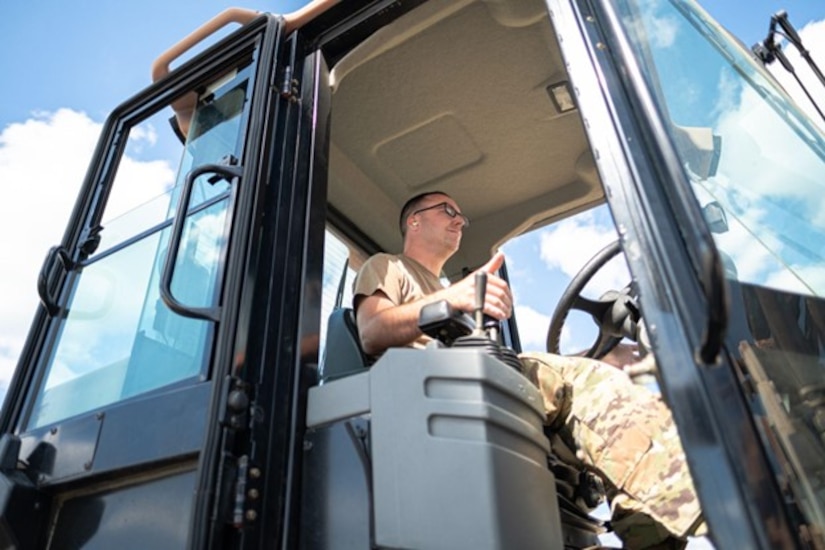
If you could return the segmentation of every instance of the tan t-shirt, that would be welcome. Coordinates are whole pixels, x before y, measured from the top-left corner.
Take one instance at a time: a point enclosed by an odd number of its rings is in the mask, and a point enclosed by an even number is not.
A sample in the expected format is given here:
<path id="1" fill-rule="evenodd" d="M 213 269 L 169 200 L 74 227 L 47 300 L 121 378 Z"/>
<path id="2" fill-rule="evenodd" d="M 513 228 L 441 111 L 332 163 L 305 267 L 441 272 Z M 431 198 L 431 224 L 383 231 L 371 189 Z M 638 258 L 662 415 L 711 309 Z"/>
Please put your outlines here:
<path id="1" fill-rule="evenodd" d="M 444 288 L 438 276 L 433 274 L 418 262 L 402 254 L 396 255 L 382 253 L 370 257 L 361 268 L 353 284 L 353 301 L 357 302 L 358 296 L 370 296 L 380 289 L 396 306 L 412 302 Z M 424 334 L 410 344 L 411 347 L 422 348 L 432 339 Z"/>

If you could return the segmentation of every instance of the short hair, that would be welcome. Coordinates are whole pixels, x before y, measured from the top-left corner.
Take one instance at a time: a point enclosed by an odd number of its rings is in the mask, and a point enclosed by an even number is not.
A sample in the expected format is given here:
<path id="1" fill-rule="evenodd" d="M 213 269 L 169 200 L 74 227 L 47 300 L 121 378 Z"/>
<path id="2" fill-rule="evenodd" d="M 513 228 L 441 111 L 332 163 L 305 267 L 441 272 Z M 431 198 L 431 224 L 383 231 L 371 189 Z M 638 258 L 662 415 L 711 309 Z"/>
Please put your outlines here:
<path id="1" fill-rule="evenodd" d="M 401 209 L 399 220 L 399 228 L 403 239 L 405 237 L 407 232 L 406 221 L 413 211 L 417 210 L 425 198 L 434 195 L 442 195 L 447 197 L 451 197 L 447 193 L 440 191 L 431 191 L 418 194 L 407 200 Z"/>

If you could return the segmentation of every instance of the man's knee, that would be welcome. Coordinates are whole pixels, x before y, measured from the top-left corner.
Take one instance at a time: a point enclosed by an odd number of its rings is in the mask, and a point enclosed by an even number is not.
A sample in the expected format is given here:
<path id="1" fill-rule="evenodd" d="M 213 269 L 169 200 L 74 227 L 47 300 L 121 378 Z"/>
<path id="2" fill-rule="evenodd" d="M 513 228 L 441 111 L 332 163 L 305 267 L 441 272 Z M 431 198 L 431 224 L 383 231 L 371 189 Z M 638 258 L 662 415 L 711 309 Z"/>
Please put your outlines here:
<path id="1" fill-rule="evenodd" d="M 539 353 L 521 355 L 535 384 L 541 387 L 546 409 L 555 408 L 555 426 L 565 423 L 562 432 L 568 432 L 574 441 L 578 458 L 601 474 L 612 488 L 614 512 L 625 512 L 614 517 L 630 538 L 648 541 L 648 547 L 672 537 L 674 542 L 688 534 L 700 515 L 700 509 L 678 435 L 669 410 L 658 395 L 633 383 L 625 373 L 613 367 L 588 359 Z"/>
<path id="2" fill-rule="evenodd" d="M 560 371 L 552 366 L 546 359 L 547 354 L 533 353 L 524 353 L 519 356 L 525 376 L 529 379 L 539 388 L 542 398 L 545 411 L 545 424 L 552 429 L 558 429 L 563 426 L 571 411 L 573 394 L 572 387 L 563 377 Z"/>

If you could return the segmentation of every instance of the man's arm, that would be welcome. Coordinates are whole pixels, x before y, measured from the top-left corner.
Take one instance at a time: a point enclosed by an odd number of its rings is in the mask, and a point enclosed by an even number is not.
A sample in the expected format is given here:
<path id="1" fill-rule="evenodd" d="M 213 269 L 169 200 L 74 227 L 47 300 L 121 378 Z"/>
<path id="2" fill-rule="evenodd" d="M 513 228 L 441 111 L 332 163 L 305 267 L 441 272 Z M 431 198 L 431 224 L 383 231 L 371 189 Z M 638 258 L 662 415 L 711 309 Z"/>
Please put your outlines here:
<path id="1" fill-rule="evenodd" d="M 378 291 L 369 296 L 357 297 L 355 303 L 357 323 L 362 346 L 365 352 L 370 355 L 378 355 L 390 347 L 407 346 L 421 335 L 418 324 L 421 307 L 440 300 L 446 300 L 453 308 L 469 313 L 473 313 L 475 298 L 475 272 L 453 285 L 408 304 L 395 305 L 383 292 Z M 499 320 L 509 318 L 512 312 L 512 297 L 509 287 L 505 281 L 494 274 L 500 267 L 505 257 L 499 252 L 484 266 L 478 270 L 488 272 L 488 279 L 485 298 L 485 313 Z"/>
<path id="2" fill-rule="evenodd" d="M 402 347 L 408 345 L 420 336 L 421 332 L 418 328 L 418 321 L 421 308 L 432 301 L 429 296 L 424 299 L 401 305 L 396 305 L 380 290 L 371 295 L 356 300 L 356 318 L 362 347 L 368 355 L 377 355 L 391 347 Z"/>

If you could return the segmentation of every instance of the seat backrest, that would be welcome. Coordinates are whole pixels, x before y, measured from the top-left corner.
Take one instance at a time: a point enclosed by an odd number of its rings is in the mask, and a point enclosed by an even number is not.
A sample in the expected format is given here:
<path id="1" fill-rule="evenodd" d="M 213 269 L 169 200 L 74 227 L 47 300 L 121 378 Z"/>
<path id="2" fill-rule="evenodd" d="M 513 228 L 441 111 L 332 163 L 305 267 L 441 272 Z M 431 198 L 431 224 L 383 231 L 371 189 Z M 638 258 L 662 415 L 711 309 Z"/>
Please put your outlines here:
<path id="1" fill-rule="evenodd" d="M 321 383 L 362 371 L 371 364 L 369 357 L 362 350 L 358 333 L 354 312 L 351 308 L 338 308 L 331 313 L 328 321 L 325 350 L 320 369 L 320 379 Z"/>

